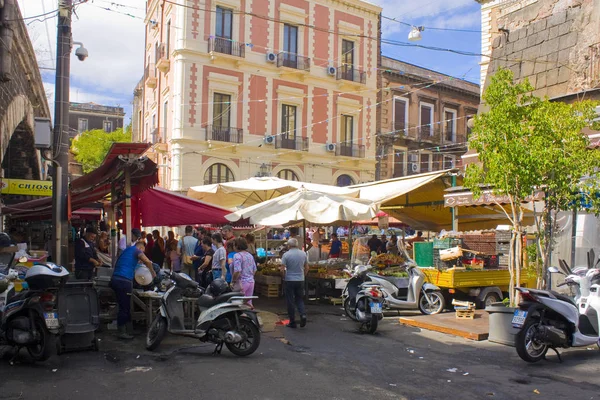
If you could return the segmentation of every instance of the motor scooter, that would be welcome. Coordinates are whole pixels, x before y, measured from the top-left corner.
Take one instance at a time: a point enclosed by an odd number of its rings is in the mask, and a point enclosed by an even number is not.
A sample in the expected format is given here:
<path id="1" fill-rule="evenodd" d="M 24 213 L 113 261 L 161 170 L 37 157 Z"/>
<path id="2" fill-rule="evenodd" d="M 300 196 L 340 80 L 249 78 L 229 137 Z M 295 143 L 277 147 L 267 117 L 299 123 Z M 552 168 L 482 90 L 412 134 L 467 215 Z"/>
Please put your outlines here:
<path id="1" fill-rule="evenodd" d="M 231 292 L 226 282 L 220 279 L 213 281 L 205 291 L 198 283 L 176 272 L 165 272 L 174 283 L 162 297 L 160 309 L 148 329 L 146 340 L 146 348 L 151 351 L 157 348 L 167 333 L 199 339 L 204 342 L 211 342 L 217 344 L 213 354 L 220 354 L 224 344 L 234 354 L 238 356 L 247 356 L 253 353 L 258 349 L 260 342 L 260 321 L 255 311 L 245 304 L 247 300 L 257 298 L 256 296 L 246 296 L 238 292 Z M 187 298 L 193 300 L 201 311 L 193 329 L 187 329 L 184 325 L 184 302 Z"/>
<path id="2" fill-rule="evenodd" d="M 557 287 L 568 285 L 576 288 L 578 294 L 576 303 L 572 298 L 552 290 L 547 291 L 522 288 L 517 288 L 521 295 L 522 300 L 512 319 L 512 326 L 519 329 L 516 337 L 515 344 L 518 355 L 526 362 L 537 362 L 545 358 L 546 353 L 550 349 L 554 350 L 561 361 L 557 348 L 582 347 L 596 344 L 600 346 L 600 284 L 594 283 L 600 275 L 600 270 L 592 268 L 584 275 L 579 273 L 567 275 L 564 282 L 557 285 Z M 549 267 L 549 273 L 561 273 L 556 267 Z M 588 290 L 588 296 L 581 295 L 580 286 Z"/>
<path id="3" fill-rule="evenodd" d="M 426 275 L 415 265 L 409 263 L 406 267 L 408 278 L 399 278 L 382 276 L 374 273 L 367 273 L 367 278 L 372 282 L 378 284 L 383 295 L 383 307 L 387 310 L 420 310 L 423 314 L 428 315 L 436 314 L 442 312 L 445 306 L 445 300 L 439 287 L 430 283 L 426 282 Z"/>
<path id="4" fill-rule="evenodd" d="M 367 332 L 372 334 L 376 332 L 379 320 L 383 318 L 381 286 L 376 283 L 366 280 L 366 274 L 373 267 L 365 265 L 357 265 L 353 271 L 347 269 L 343 270 L 352 276 L 348 282 L 342 294 L 342 299 L 345 311 L 348 317 L 353 320 L 361 323 L 361 328 L 364 326 Z"/>

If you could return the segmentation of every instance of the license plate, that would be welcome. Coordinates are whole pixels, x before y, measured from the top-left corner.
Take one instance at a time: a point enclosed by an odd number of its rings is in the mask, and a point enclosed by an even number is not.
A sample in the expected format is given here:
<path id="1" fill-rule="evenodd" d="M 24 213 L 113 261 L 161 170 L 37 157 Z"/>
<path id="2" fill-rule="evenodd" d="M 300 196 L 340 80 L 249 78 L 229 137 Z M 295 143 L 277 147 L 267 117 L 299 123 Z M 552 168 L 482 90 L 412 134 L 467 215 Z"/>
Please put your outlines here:
<path id="1" fill-rule="evenodd" d="M 59 321 L 57 317 L 57 313 L 44 313 L 45 320 L 47 328 L 57 328 L 61 325 L 59 325 Z"/>
<path id="2" fill-rule="evenodd" d="M 382 312 L 382 307 L 381 303 L 370 303 L 370 307 L 372 315 L 373 314 L 381 314 Z"/>
<path id="3" fill-rule="evenodd" d="M 520 328 L 524 325 L 527 315 L 528 311 L 519 310 L 515 310 L 512 321 L 512 326 L 516 328 Z"/>

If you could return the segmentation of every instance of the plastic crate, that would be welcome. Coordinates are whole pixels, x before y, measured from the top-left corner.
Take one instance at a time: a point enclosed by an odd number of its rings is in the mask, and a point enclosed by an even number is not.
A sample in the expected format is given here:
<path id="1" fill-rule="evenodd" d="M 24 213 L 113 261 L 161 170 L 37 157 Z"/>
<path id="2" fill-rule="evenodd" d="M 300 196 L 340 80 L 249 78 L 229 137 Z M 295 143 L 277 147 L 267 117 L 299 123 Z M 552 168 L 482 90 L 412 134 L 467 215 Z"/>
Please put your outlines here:
<path id="1" fill-rule="evenodd" d="M 507 243 L 505 242 L 510 242 L 510 241 L 512 237 L 512 232 L 510 231 L 496 231 L 496 242 Z"/>
<path id="2" fill-rule="evenodd" d="M 497 243 L 496 246 L 496 253 L 499 254 L 506 255 L 509 253 L 510 249 L 510 244 L 508 243 Z"/>
<path id="3" fill-rule="evenodd" d="M 462 239 L 458 238 L 449 238 L 439 239 L 435 238 L 433 242 L 433 248 L 436 249 L 448 249 L 454 247 L 461 246 L 462 244 Z"/>

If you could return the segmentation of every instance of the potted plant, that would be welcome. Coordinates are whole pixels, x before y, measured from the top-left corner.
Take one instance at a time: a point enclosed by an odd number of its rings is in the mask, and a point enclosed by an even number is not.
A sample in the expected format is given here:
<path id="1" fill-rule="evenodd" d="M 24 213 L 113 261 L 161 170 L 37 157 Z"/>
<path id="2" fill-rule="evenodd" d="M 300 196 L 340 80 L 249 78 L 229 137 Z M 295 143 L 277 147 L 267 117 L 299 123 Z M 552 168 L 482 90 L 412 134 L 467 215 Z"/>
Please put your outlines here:
<path id="1" fill-rule="evenodd" d="M 582 101 L 571 104 L 550 101 L 531 95 L 534 89 L 527 79 L 515 84 L 511 70 L 501 69 L 496 72 L 483 96 L 484 106 L 489 111 L 481 113 L 474 118 L 473 134 L 469 141 L 469 147 L 478 153 L 479 162 L 468 165 L 466 169 L 465 184 L 477 198 L 485 188 L 491 188 L 494 200 L 510 222 L 511 233 L 508 268 L 511 276 L 507 304 L 497 304 L 485 309 L 490 312 L 490 340 L 512 345 L 511 334 L 515 333 L 511 323 L 512 315 L 519 300 L 515 288 L 521 281 L 525 236 L 523 204 L 544 194 L 544 212 L 535 220 L 538 229 L 536 250 L 544 268 L 538 268 L 539 286 L 549 265 L 551 239 L 547 235 L 557 210 L 564 209 L 581 193 L 595 193 L 598 178 L 588 179 L 583 185 L 580 177 L 595 176 L 595 169 L 600 162 L 600 152 L 589 150 L 589 138 L 582 132 L 582 128 L 594 126 L 596 103 L 589 101 Z M 539 222 L 545 218 L 549 223 L 543 228 Z M 501 195 L 503 200 L 501 205 L 497 200 Z"/>

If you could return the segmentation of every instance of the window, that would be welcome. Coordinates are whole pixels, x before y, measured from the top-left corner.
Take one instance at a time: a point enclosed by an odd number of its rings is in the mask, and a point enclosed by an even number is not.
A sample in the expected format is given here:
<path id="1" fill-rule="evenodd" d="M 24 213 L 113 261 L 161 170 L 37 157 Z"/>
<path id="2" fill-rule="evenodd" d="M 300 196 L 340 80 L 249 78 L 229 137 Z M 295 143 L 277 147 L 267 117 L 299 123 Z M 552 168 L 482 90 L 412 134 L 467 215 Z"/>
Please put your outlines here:
<path id="1" fill-rule="evenodd" d="M 297 68 L 298 56 L 298 27 L 286 24 L 284 24 L 284 41 L 283 46 L 284 56 L 283 65 L 287 67 L 293 68 Z"/>
<path id="2" fill-rule="evenodd" d="M 444 135 L 446 141 L 452 142 L 456 141 L 456 116 L 457 112 L 454 110 L 450 110 L 446 109 L 444 112 Z"/>
<path id="3" fill-rule="evenodd" d="M 282 107 L 281 134 L 280 138 L 281 148 L 296 149 L 296 118 L 297 106 L 287 105 L 283 104 Z"/>
<path id="4" fill-rule="evenodd" d="M 341 57 L 342 61 L 342 79 L 353 81 L 354 63 L 354 42 L 348 40 L 342 39 L 342 53 Z"/>
<path id="5" fill-rule="evenodd" d="M 341 124 L 340 138 L 339 147 L 339 155 L 352 157 L 354 156 L 353 151 L 353 116 L 346 115 L 342 115 L 340 120 Z"/>
<path id="6" fill-rule="evenodd" d="M 428 154 L 421 154 L 420 170 L 422 173 L 427 172 L 431 171 L 430 170 L 429 163 L 430 165 L 430 155 Z"/>
<path id="7" fill-rule="evenodd" d="M 152 129 L 153 131 L 156 127 L 156 114 L 153 114 L 152 117 Z"/>
<path id="8" fill-rule="evenodd" d="M 78 120 L 78 133 L 80 133 L 84 132 L 88 130 L 88 119 L 84 119 L 80 118 Z"/>
<path id="9" fill-rule="evenodd" d="M 155 58 L 155 64 L 157 64 L 160 58 L 160 44 L 157 40 L 157 42 L 155 42 L 154 50 Z"/>
<path id="10" fill-rule="evenodd" d="M 213 100 L 213 124 L 208 138 L 219 141 L 230 142 L 231 136 L 230 122 L 231 114 L 231 96 L 226 94 L 214 93 Z"/>
<path id="11" fill-rule="evenodd" d="M 169 59 L 170 49 L 170 37 L 171 25 L 171 21 L 169 20 L 166 25 L 165 47 L 165 58 Z"/>
<path id="12" fill-rule="evenodd" d="M 220 163 L 215 163 L 209 167 L 205 173 L 204 180 L 205 184 L 212 184 L 230 182 L 234 180 L 233 172 L 224 164 Z"/>
<path id="13" fill-rule="evenodd" d="M 105 132 L 112 132 L 112 121 L 103 121 L 103 128 Z"/>
<path id="14" fill-rule="evenodd" d="M 393 129 L 395 134 L 408 134 L 408 100 L 403 98 L 398 97 L 394 97 L 393 122 Z"/>
<path id="15" fill-rule="evenodd" d="M 434 108 L 432 104 L 424 103 L 420 103 L 420 131 L 422 136 L 433 136 L 434 131 L 432 126 L 433 120 L 433 114 Z"/>
<path id="16" fill-rule="evenodd" d="M 168 109 L 168 101 L 166 101 L 163 103 L 162 120 L 162 125 L 161 127 L 163 130 L 166 129 L 167 125 Z"/>
<path id="17" fill-rule="evenodd" d="M 336 185 L 339 187 L 344 187 L 354 185 L 355 183 L 352 177 L 348 175 L 344 174 L 342 175 L 341 175 L 337 178 Z"/>
<path id="18" fill-rule="evenodd" d="M 232 28 L 233 10 L 217 6 L 216 9 L 216 30 L 215 35 L 217 38 L 232 39 Z"/>
<path id="19" fill-rule="evenodd" d="M 293 171 L 289 169 L 284 169 L 277 173 L 277 178 L 293 181 L 299 181 L 297 174 Z"/>
<path id="20" fill-rule="evenodd" d="M 394 151 L 394 155 L 393 178 L 405 176 L 404 175 L 404 156 L 405 152 L 402 150 L 396 150 Z"/>
<path id="21" fill-rule="evenodd" d="M 443 169 L 450 169 L 454 167 L 454 163 L 455 161 L 453 156 L 444 156 L 443 161 Z"/>

